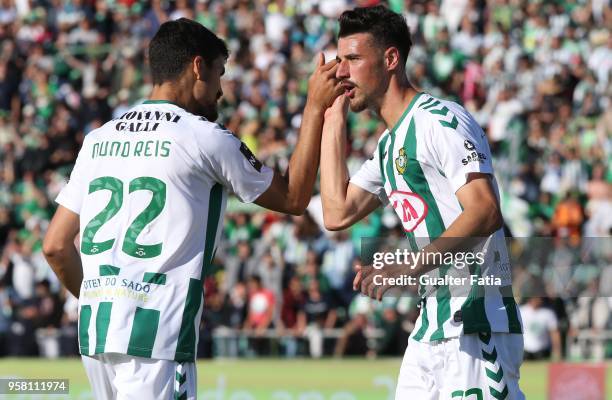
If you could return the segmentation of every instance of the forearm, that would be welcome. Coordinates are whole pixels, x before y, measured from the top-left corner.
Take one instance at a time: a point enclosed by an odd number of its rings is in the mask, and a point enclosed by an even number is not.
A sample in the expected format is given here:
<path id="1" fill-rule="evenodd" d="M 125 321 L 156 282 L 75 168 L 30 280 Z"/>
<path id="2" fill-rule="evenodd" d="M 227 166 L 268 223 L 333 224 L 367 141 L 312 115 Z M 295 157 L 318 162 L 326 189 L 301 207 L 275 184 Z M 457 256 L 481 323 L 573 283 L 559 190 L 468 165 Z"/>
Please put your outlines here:
<path id="1" fill-rule="evenodd" d="M 489 236 L 497 223 L 495 214 L 486 210 L 465 209 L 457 218 L 440 236 L 422 250 L 425 253 L 434 253 L 451 254 L 473 250 Z M 423 263 L 418 267 L 423 271 L 420 273 L 425 273 L 435 269 L 439 265 L 427 264 L 426 260 L 435 260 L 437 257 L 422 257 Z"/>
<path id="2" fill-rule="evenodd" d="M 341 219 L 345 212 L 345 208 L 349 178 L 346 162 L 346 154 L 347 142 L 345 126 L 337 125 L 326 125 L 322 136 L 321 147 L 321 196 L 323 209 L 326 220 L 336 220 Z"/>
<path id="3" fill-rule="evenodd" d="M 294 152 L 291 157 L 286 177 L 288 190 L 287 191 L 287 199 L 290 204 L 299 209 L 305 209 L 311 197 L 317 174 L 317 168 L 319 164 L 321 137 L 323 122 L 324 109 L 320 106 L 307 102 L 304 112 L 299 134 L 298 141 Z"/>
<path id="4" fill-rule="evenodd" d="M 83 278 L 83 271 L 80 257 L 76 249 L 73 244 L 71 244 L 62 249 L 46 254 L 46 258 L 48 262 L 60 281 L 74 296 L 78 298 Z"/>

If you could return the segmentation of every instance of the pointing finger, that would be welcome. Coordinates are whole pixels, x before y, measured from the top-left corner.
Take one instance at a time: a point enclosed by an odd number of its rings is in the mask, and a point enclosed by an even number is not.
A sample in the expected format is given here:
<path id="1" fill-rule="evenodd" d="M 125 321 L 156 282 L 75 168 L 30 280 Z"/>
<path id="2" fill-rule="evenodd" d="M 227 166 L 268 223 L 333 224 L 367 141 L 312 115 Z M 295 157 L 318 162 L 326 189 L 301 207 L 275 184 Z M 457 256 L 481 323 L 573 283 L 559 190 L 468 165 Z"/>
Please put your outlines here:
<path id="1" fill-rule="evenodd" d="M 319 68 L 325 64 L 325 56 L 323 52 L 319 52 L 318 63 Z"/>
<path id="2" fill-rule="evenodd" d="M 333 71 L 335 74 L 335 70 L 337 69 L 337 67 L 339 64 L 337 60 L 338 59 L 333 59 L 328 62 L 323 64 L 321 64 L 320 68 L 322 72 L 326 72 Z"/>

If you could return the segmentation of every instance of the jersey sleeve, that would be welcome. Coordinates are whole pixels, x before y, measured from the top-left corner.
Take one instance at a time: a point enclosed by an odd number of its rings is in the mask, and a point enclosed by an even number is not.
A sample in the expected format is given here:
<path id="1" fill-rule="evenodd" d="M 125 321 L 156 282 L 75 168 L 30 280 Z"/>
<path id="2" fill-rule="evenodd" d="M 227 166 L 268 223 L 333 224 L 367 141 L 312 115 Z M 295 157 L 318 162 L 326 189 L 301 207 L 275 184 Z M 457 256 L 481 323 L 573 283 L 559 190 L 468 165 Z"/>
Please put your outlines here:
<path id="1" fill-rule="evenodd" d="M 484 173 L 493 175 L 493 171 L 490 150 L 484 132 L 471 115 L 463 109 L 458 107 L 453 107 L 452 112 L 447 119 L 451 116 L 455 119 L 449 122 L 442 120 L 432 120 L 430 151 L 434 154 L 434 161 L 437 167 L 450 182 L 454 193 L 465 184 L 470 173 Z"/>
<path id="2" fill-rule="evenodd" d="M 77 214 L 80 214 L 81 209 L 84 196 L 87 194 L 87 178 L 86 173 L 88 169 L 86 163 L 87 157 L 87 141 L 85 141 L 79 153 L 68 182 L 62 189 L 54 201 Z"/>
<path id="3" fill-rule="evenodd" d="M 249 149 L 248 147 L 229 131 L 217 126 L 212 132 L 203 139 L 207 142 L 201 146 L 201 152 L 208 169 L 215 179 L 238 197 L 244 203 L 252 202 L 268 189 L 272 181 L 274 171 L 260 162 Z"/>
<path id="4" fill-rule="evenodd" d="M 376 150 L 371 158 L 364 162 L 357 172 L 351 177 L 349 182 L 377 196 L 383 205 L 388 205 L 388 199 L 385 192 L 380 167 L 380 159 L 378 150 Z"/>

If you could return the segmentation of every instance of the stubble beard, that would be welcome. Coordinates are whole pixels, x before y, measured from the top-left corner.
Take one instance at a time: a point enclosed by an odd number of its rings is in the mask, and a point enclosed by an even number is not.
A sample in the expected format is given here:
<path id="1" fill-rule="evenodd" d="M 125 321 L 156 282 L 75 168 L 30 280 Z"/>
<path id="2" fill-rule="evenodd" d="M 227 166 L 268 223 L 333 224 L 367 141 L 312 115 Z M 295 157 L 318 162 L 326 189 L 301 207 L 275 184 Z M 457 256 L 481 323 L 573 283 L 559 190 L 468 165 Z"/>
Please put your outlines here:
<path id="1" fill-rule="evenodd" d="M 349 99 L 349 106 L 352 112 L 359 113 L 367 109 L 368 107 L 368 103 L 366 98 L 365 96 L 360 98 Z"/>

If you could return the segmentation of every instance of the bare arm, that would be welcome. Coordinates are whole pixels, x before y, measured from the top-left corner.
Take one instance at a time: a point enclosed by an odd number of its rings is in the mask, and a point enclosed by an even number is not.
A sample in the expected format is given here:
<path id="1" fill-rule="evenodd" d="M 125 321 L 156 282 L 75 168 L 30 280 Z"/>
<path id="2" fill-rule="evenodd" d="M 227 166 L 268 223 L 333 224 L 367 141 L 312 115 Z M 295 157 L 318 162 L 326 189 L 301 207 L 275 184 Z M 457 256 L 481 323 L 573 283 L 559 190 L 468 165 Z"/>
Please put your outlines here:
<path id="1" fill-rule="evenodd" d="M 276 170 L 270 186 L 254 203 L 268 209 L 288 214 L 302 215 L 310 200 L 316 177 L 320 151 L 320 140 L 324 110 L 319 109 L 318 105 L 307 104 L 304 112 L 297 145 L 291 157 L 288 168 L 285 174 L 281 174 Z"/>
<path id="2" fill-rule="evenodd" d="M 337 68 L 337 61 L 333 60 L 324 65 L 324 57 L 320 53 L 318 66 L 310 78 L 307 101 L 304 111 L 297 144 L 294 152 L 291 157 L 287 171 L 284 175 L 275 172 L 271 185 L 254 203 L 268 209 L 294 215 L 302 215 L 310 200 L 316 178 L 320 155 L 321 137 L 324 113 L 342 90 L 335 80 L 335 72 Z"/>
<path id="3" fill-rule="evenodd" d="M 342 230 L 352 225 L 363 218 L 381 205 L 378 197 L 349 182 L 349 177 L 346 162 L 346 118 L 348 103 L 346 96 L 340 95 L 331 108 L 326 111 L 321 144 L 321 194 L 325 227 L 329 230 Z"/>
<path id="4" fill-rule="evenodd" d="M 50 224 L 46 235 L 43 242 L 43 252 L 48 262 L 60 281 L 74 296 L 78 298 L 83 277 L 82 263 L 74 242 L 75 238 L 79 231 L 79 215 L 60 205 L 55 214 Z"/>
<path id="5" fill-rule="evenodd" d="M 495 232 L 503 226 L 503 219 L 498 201 L 493 188 L 490 175 L 482 173 L 473 173 L 468 176 L 467 183 L 455 193 L 462 207 L 463 211 L 441 236 L 425 247 L 424 251 L 444 252 L 452 252 L 465 250 L 470 248 L 479 241 Z M 432 269 L 436 266 L 422 266 L 426 268 Z M 424 269 L 423 273 L 428 271 Z"/>

